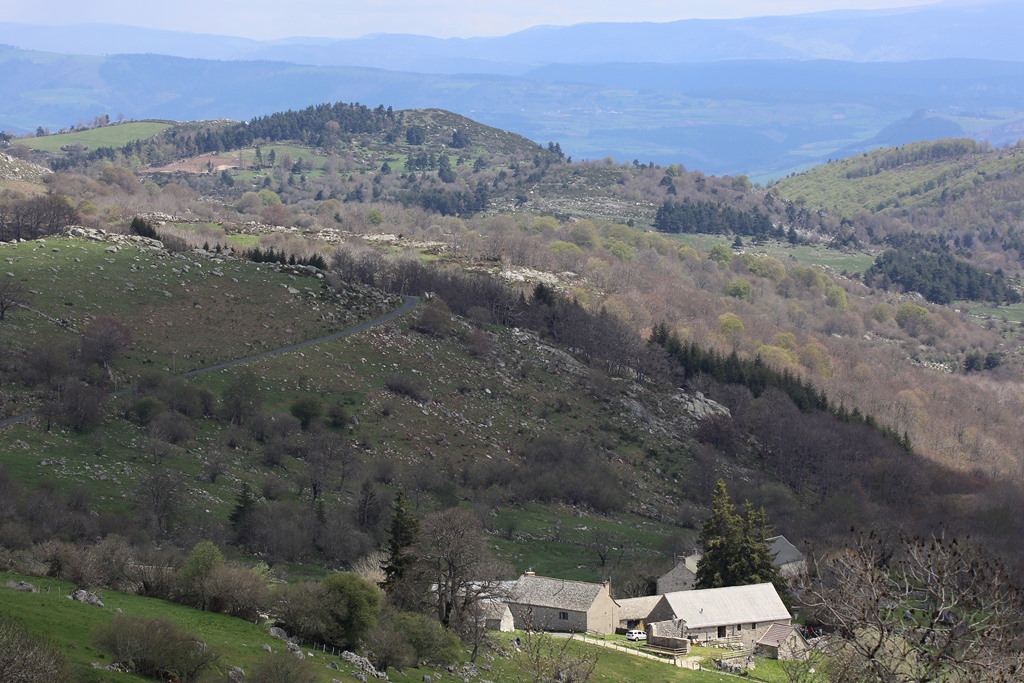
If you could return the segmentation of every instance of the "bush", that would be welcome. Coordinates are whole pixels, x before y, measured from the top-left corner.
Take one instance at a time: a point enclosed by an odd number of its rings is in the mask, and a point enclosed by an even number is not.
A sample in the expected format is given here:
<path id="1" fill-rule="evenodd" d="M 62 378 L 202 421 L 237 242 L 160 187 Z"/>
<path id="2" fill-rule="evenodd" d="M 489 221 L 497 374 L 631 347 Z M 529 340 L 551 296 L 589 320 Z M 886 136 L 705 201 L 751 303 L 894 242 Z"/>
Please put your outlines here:
<path id="1" fill-rule="evenodd" d="M 46 681 L 50 683 L 62 683 L 74 680 L 63 658 L 53 645 L 47 641 L 33 637 L 9 614 L 0 611 L 0 681 L 7 683 L 34 683 L 38 681 Z"/>
<path id="2" fill-rule="evenodd" d="M 421 308 L 421 312 L 414 322 L 413 327 L 418 331 L 436 337 L 445 337 L 453 330 L 452 315 L 451 310 L 445 302 L 435 297 L 425 302 Z"/>
<path id="3" fill-rule="evenodd" d="M 153 396 L 147 396 L 138 400 L 133 407 L 134 416 L 141 425 L 146 426 L 158 415 L 164 412 L 166 408 L 161 400 Z"/>
<path id="4" fill-rule="evenodd" d="M 348 423 L 348 417 L 347 412 L 344 406 L 341 402 L 334 402 L 328 409 L 327 416 L 329 424 L 332 428 L 339 429 L 345 427 Z"/>
<path id="5" fill-rule="evenodd" d="M 386 381 L 386 388 L 396 394 L 407 396 L 418 402 L 423 403 L 429 402 L 431 398 L 429 391 L 423 381 L 410 375 L 400 374 L 389 377 Z"/>
<path id="6" fill-rule="evenodd" d="M 289 654 L 278 653 L 265 658 L 251 670 L 244 679 L 250 683 L 315 683 L 318 679 L 310 664 L 306 661 L 295 658 Z"/>
<path id="7" fill-rule="evenodd" d="M 297 399 L 291 404 L 290 411 L 293 416 L 299 420 L 302 430 L 306 430 L 321 417 L 324 411 L 323 403 L 320 398 L 314 395 L 306 395 Z"/>
<path id="8" fill-rule="evenodd" d="M 110 625 L 100 629 L 97 638 L 97 646 L 111 655 L 114 661 L 125 666 L 130 672 L 160 680 L 175 680 L 185 683 L 198 680 L 202 673 L 216 663 L 218 657 L 199 641 L 195 635 L 185 631 L 166 618 L 146 618 L 121 615 L 116 615 Z"/>
<path id="9" fill-rule="evenodd" d="M 158 235 L 156 229 L 144 218 L 140 216 L 136 216 L 131 222 L 130 229 L 133 234 L 152 239 L 157 239 Z"/>
<path id="10" fill-rule="evenodd" d="M 267 605 L 269 570 L 264 563 L 252 569 L 246 567 L 230 564 L 223 564 L 216 567 L 207 580 L 208 602 L 208 610 L 248 620 L 255 620 Z"/>
<path id="11" fill-rule="evenodd" d="M 403 635 L 412 648 L 415 656 L 415 663 L 424 663 L 441 666 L 454 663 L 461 658 L 460 640 L 453 632 L 444 628 L 435 618 L 419 613 L 405 612 L 397 615 L 392 622 L 395 629 Z"/>
<path id="12" fill-rule="evenodd" d="M 381 598 L 379 588 L 353 573 L 336 573 L 328 576 L 322 581 L 325 592 L 325 607 L 329 615 L 327 638 L 328 642 L 343 647 L 354 648 L 367 633 L 376 626 Z"/>
<path id="13" fill-rule="evenodd" d="M 179 602 L 201 609 L 208 609 L 211 597 L 210 585 L 214 571 L 225 562 L 223 556 L 217 545 L 208 540 L 204 540 L 196 544 L 178 571 L 177 580 L 180 593 Z"/>
<path id="14" fill-rule="evenodd" d="M 188 419 L 178 414 L 163 412 L 153 417 L 148 430 L 151 437 L 161 440 L 173 445 L 180 445 L 189 441 L 192 437 L 192 430 Z"/>

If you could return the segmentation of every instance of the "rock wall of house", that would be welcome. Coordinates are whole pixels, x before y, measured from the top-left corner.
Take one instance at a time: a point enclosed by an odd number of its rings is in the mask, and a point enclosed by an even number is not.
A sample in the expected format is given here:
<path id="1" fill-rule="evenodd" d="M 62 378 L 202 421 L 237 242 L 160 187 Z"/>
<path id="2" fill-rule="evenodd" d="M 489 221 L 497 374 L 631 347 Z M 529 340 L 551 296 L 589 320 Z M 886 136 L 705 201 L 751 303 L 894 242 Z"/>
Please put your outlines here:
<path id="1" fill-rule="evenodd" d="M 697 629 L 687 629 L 687 636 L 701 643 L 711 641 L 721 640 L 725 638 L 736 639 L 745 647 L 752 647 L 768 630 L 775 623 L 789 624 L 789 620 L 777 622 L 758 622 L 755 629 L 751 623 L 725 626 L 725 635 L 721 637 L 718 627 L 712 627 Z"/>
<path id="2" fill-rule="evenodd" d="M 581 633 L 588 631 L 587 616 L 584 612 L 553 608 L 509 603 L 516 629 L 525 629 L 529 628 L 540 631 L 567 632 Z M 562 613 L 566 615 L 567 619 L 560 618 Z"/>
<path id="3" fill-rule="evenodd" d="M 682 565 L 677 565 L 674 569 L 657 579 L 657 593 L 660 594 L 689 590 L 693 589 L 695 582 L 695 576 Z"/>
<path id="4" fill-rule="evenodd" d="M 618 622 L 618 604 L 611 598 L 609 586 L 605 586 L 596 598 L 587 613 L 587 630 L 593 633 L 606 634 L 614 633 Z"/>
<path id="5" fill-rule="evenodd" d="M 689 653 L 690 640 L 686 637 L 685 623 L 681 620 L 673 620 L 647 624 L 647 643 L 653 646 L 674 650 L 681 649 Z"/>

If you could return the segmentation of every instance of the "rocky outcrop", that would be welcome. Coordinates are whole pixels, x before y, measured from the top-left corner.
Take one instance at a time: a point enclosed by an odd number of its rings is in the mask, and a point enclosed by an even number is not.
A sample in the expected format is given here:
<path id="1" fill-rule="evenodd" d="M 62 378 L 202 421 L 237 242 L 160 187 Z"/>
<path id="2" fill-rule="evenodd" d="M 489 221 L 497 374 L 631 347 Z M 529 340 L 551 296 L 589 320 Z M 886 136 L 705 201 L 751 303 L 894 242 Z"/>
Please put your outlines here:
<path id="1" fill-rule="evenodd" d="M 78 589 L 66 596 L 68 599 L 101 608 L 105 606 L 95 593 L 89 592 L 82 589 Z"/>
<path id="2" fill-rule="evenodd" d="M 360 671 L 369 676 L 382 680 L 389 680 L 386 672 L 381 672 L 376 669 L 369 660 L 354 653 L 349 651 L 343 651 L 339 657 L 344 661 L 354 666 Z"/>

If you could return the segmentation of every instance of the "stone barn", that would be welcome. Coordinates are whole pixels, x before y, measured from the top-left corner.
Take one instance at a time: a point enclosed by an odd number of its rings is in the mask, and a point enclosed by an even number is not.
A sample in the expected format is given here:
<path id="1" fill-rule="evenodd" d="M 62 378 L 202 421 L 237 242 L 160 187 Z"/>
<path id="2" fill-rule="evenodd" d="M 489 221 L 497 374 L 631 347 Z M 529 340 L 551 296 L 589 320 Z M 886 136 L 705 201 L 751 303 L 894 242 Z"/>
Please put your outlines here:
<path id="1" fill-rule="evenodd" d="M 663 595 L 649 616 L 649 622 L 682 621 L 678 631 L 694 642 L 728 641 L 741 643 L 750 648 L 775 624 L 790 625 L 791 616 L 771 582 L 753 585 L 676 592 Z"/>
<path id="2" fill-rule="evenodd" d="M 607 634 L 614 633 L 618 622 L 618 604 L 611 598 L 609 582 L 599 584 L 535 576 L 534 572 L 528 572 L 517 580 L 507 601 L 517 629 L 531 628 L 535 630 L 561 632 Z"/>
<path id="3" fill-rule="evenodd" d="M 793 625 L 774 624 L 768 630 L 755 644 L 755 651 L 758 655 L 784 661 L 799 659 L 806 659 L 810 647 L 799 628 Z"/>

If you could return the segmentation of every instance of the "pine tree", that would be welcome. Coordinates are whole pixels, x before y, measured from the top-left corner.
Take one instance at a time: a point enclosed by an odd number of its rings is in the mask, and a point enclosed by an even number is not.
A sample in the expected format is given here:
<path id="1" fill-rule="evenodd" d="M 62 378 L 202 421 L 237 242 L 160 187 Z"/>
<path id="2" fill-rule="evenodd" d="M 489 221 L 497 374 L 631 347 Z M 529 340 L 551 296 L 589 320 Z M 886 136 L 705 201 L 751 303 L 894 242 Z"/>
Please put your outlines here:
<path id="1" fill-rule="evenodd" d="M 764 508 L 755 508 L 748 501 L 744 506 L 744 514 L 738 514 L 730 500 L 723 480 L 718 480 L 713 494 L 712 515 L 703 526 L 698 540 L 703 549 L 703 555 L 698 563 L 697 588 L 710 588 L 745 585 L 760 583 L 773 583 L 780 594 L 785 594 L 786 585 L 779 575 L 766 539 L 772 534 Z"/>
<path id="2" fill-rule="evenodd" d="M 389 592 L 399 584 L 414 559 L 408 550 L 416 540 L 419 530 L 419 524 L 415 517 L 407 511 L 403 490 L 399 489 L 393 501 L 390 532 L 390 537 L 387 544 L 387 558 L 383 568 L 386 579 L 380 584 L 383 589 Z"/>
<path id="3" fill-rule="evenodd" d="M 739 561 L 739 551 L 742 545 L 743 519 L 735 513 L 735 507 L 730 501 L 724 481 L 720 479 L 716 485 L 712 501 L 712 515 L 703 525 L 698 541 L 703 549 L 703 554 L 698 564 L 697 581 L 697 588 L 710 588 L 734 585 L 738 585 L 737 578 L 740 572 Z"/>
<path id="4" fill-rule="evenodd" d="M 229 520 L 237 538 L 240 542 L 244 542 L 245 528 L 248 517 L 253 510 L 257 502 L 256 498 L 249 483 L 244 481 L 237 497 L 235 506 L 229 515 Z"/>

